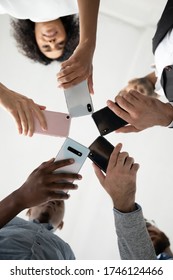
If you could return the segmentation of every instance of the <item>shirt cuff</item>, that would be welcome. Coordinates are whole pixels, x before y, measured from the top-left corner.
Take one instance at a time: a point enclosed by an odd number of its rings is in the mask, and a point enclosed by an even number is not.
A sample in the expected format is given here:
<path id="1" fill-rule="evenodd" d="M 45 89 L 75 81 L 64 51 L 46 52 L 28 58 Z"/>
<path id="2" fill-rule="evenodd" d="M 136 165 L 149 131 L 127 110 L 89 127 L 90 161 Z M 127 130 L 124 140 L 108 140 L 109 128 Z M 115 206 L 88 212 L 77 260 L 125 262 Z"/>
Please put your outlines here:
<path id="1" fill-rule="evenodd" d="M 173 128 L 173 121 L 171 121 L 171 123 L 166 127 L 170 128 Z M 173 106 L 173 102 L 169 102 L 169 104 Z"/>

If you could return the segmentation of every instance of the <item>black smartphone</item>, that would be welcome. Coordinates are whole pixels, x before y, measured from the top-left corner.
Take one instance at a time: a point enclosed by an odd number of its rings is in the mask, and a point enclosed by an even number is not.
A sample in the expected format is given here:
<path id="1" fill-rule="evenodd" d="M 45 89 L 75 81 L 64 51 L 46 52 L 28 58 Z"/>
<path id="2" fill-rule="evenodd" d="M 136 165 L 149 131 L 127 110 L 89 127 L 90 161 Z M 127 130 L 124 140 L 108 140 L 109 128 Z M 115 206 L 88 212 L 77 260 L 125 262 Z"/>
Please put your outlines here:
<path id="1" fill-rule="evenodd" d="M 119 117 L 106 106 L 106 107 L 103 108 L 97 111 L 92 114 L 92 117 L 101 135 L 105 135 L 111 132 L 128 124 L 127 122 Z M 117 103 L 114 104 L 118 105 Z"/>
<path id="2" fill-rule="evenodd" d="M 107 140 L 102 136 L 97 137 L 95 140 L 89 147 L 90 152 L 89 153 L 88 157 L 101 169 L 106 173 L 107 168 L 110 156 L 114 148 L 114 146 Z"/>

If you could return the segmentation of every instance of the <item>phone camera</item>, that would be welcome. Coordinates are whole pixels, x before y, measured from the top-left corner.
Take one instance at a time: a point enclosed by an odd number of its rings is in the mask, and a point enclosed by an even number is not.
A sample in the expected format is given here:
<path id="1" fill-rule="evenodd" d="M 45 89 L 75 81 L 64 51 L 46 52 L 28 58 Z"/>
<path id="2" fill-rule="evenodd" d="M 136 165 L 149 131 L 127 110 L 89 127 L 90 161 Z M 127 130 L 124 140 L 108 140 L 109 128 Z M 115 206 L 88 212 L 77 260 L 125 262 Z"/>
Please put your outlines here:
<path id="1" fill-rule="evenodd" d="M 109 129 L 107 128 L 106 127 L 103 131 L 103 135 L 107 133 Z"/>
<path id="2" fill-rule="evenodd" d="M 68 115 L 65 117 L 68 119 L 70 119 L 70 116 Z"/>
<path id="3" fill-rule="evenodd" d="M 92 108 L 91 104 L 87 104 L 87 106 L 88 112 L 92 112 Z"/>

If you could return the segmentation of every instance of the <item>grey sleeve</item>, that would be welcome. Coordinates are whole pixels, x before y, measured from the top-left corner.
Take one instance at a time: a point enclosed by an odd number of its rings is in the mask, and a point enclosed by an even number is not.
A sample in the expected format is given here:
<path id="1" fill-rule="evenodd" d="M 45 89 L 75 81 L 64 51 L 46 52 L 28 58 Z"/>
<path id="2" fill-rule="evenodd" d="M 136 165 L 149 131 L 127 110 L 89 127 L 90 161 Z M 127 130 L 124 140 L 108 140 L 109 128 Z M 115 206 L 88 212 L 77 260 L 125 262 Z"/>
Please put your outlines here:
<path id="1" fill-rule="evenodd" d="M 133 212 L 127 213 L 122 213 L 117 210 L 114 207 L 114 215 L 116 231 L 118 239 L 118 244 L 120 255 L 122 260 L 156 260 L 157 258 L 156 254 L 146 227 L 141 207 L 137 204 L 136 203 L 137 208 L 138 209 Z"/>

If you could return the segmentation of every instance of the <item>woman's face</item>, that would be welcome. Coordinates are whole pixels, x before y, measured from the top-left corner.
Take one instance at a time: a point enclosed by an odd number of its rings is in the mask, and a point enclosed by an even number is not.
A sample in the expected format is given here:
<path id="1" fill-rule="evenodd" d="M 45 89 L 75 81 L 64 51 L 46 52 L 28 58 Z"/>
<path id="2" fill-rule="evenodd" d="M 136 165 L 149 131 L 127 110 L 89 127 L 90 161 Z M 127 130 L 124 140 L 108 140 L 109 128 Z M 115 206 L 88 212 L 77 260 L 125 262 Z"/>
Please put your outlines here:
<path id="1" fill-rule="evenodd" d="M 60 18 L 55 20 L 46 22 L 36 22 L 35 25 L 35 36 L 37 44 L 41 52 L 47 57 L 51 59 L 56 59 L 62 56 L 64 51 L 64 49 L 66 42 L 66 32 L 62 22 Z"/>

